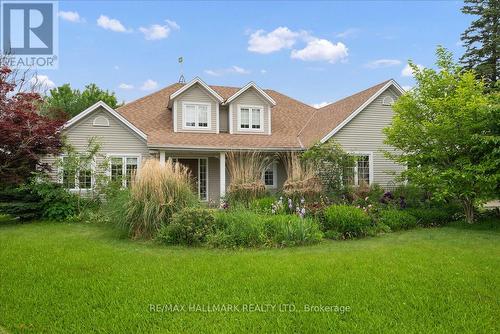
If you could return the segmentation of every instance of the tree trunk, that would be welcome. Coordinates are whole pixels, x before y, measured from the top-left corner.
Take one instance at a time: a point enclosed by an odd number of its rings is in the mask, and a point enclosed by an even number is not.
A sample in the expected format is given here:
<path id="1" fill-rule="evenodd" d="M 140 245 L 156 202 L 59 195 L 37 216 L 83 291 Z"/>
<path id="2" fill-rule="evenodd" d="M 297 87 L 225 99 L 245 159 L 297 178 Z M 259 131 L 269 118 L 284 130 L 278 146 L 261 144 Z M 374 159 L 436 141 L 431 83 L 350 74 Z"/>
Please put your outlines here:
<path id="1" fill-rule="evenodd" d="M 474 200 L 473 200 L 469 198 L 466 198 L 462 200 L 463 209 L 464 209 L 465 218 L 466 222 L 470 224 L 474 223 Z"/>

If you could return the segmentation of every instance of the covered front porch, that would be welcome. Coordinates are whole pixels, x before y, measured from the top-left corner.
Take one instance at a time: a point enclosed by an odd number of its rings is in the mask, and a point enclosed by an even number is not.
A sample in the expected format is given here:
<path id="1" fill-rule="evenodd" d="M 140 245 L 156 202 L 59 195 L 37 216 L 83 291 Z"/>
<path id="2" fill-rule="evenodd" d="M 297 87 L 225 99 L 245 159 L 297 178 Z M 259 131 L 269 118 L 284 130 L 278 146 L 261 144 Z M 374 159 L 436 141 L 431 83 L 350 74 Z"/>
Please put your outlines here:
<path id="1" fill-rule="evenodd" d="M 169 159 L 179 162 L 190 170 L 193 183 L 193 191 L 198 194 L 200 200 L 211 202 L 218 203 L 221 197 L 224 197 L 231 181 L 227 166 L 227 151 L 197 151 L 175 150 L 156 150 L 149 153 L 163 164 Z M 286 179 L 286 171 L 281 161 L 275 160 L 262 172 L 262 177 L 267 189 L 271 192 L 279 191 Z"/>

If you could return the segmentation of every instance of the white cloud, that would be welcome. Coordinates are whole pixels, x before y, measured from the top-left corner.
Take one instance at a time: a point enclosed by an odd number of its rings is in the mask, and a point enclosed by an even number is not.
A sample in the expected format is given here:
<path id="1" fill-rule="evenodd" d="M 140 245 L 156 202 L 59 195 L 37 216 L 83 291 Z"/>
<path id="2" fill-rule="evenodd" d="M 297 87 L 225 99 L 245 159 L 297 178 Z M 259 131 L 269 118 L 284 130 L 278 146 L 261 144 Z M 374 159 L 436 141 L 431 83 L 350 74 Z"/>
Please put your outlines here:
<path id="1" fill-rule="evenodd" d="M 277 27 L 274 31 L 267 33 L 263 30 L 258 30 L 251 34 L 248 43 L 248 49 L 249 51 L 263 54 L 267 54 L 278 51 L 285 48 L 289 49 L 294 45 L 301 33 L 295 32 L 286 27 Z"/>
<path id="2" fill-rule="evenodd" d="M 128 32 L 131 30 L 126 29 L 122 23 L 118 20 L 116 19 L 112 19 L 107 16 L 103 15 L 99 15 L 101 16 L 97 19 L 97 25 L 107 30 L 115 31 L 116 32 Z"/>
<path id="3" fill-rule="evenodd" d="M 315 108 L 321 108 L 331 103 L 332 102 L 325 102 L 327 101 L 323 102 L 314 104 L 311 105 Z"/>
<path id="4" fill-rule="evenodd" d="M 303 30 L 299 31 L 293 31 L 286 27 L 279 27 L 268 33 L 261 29 L 251 33 L 248 42 L 248 50 L 255 53 L 267 54 L 279 51 L 283 49 L 290 49 L 299 42 L 306 43 L 304 49 L 295 49 L 291 51 L 291 58 L 298 59 L 305 61 L 326 61 L 334 63 L 340 60 L 344 60 L 348 55 L 348 50 L 344 43 L 339 42 L 335 44 L 328 40 L 315 37 L 308 32 Z M 342 36 L 347 36 L 347 32 Z M 352 34 L 354 32 L 348 31 Z"/>
<path id="5" fill-rule="evenodd" d="M 261 69 L 260 72 L 262 74 L 266 74 L 267 72 L 267 70 L 263 69 Z"/>
<path id="6" fill-rule="evenodd" d="M 378 59 L 365 64 L 365 67 L 374 69 L 379 68 L 394 66 L 402 64 L 401 63 L 401 61 L 396 59 Z"/>
<path id="7" fill-rule="evenodd" d="M 233 73 L 242 74 L 249 74 L 250 72 L 250 71 L 241 67 L 234 65 L 229 69 L 229 72 Z"/>
<path id="8" fill-rule="evenodd" d="M 218 69 L 208 69 L 204 71 L 207 75 L 216 76 L 221 76 L 227 74 L 242 74 L 242 75 L 251 73 L 251 71 L 247 69 L 245 69 L 239 66 L 234 65 L 228 68 Z"/>
<path id="9" fill-rule="evenodd" d="M 413 71 L 409 64 L 406 64 L 404 68 L 402 69 L 401 74 L 404 77 L 409 77 L 413 76 Z M 423 69 L 424 67 L 423 65 L 417 64 L 417 66 L 419 69 Z"/>
<path id="10" fill-rule="evenodd" d="M 413 87 L 409 85 L 403 85 L 402 88 L 406 91 L 408 91 L 412 89 Z"/>
<path id="11" fill-rule="evenodd" d="M 147 28 L 143 27 L 139 27 L 139 31 L 143 33 L 146 40 L 157 40 L 167 38 L 170 33 L 170 29 L 167 25 L 163 26 L 158 24 L 154 24 Z"/>
<path id="12" fill-rule="evenodd" d="M 84 22 L 84 19 L 80 17 L 79 13 L 75 11 L 59 11 L 58 14 L 58 16 L 62 19 L 66 21 L 77 23 L 82 22 Z"/>
<path id="13" fill-rule="evenodd" d="M 115 70 L 119 70 L 121 68 L 117 65 L 115 65 L 114 68 Z"/>
<path id="14" fill-rule="evenodd" d="M 120 89 L 125 90 L 130 90 L 134 88 L 135 87 L 131 84 L 121 83 L 119 86 Z"/>
<path id="15" fill-rule="evenodd" d="M 213 70 L 208 70 L 210 69 L 204 71 L 204 73 L 208 74 L 206 75 L 216 76 L 220 76 L 221 74 Z"/>
<path id="16" fill-rule="evenodd" d="M 146 28 L 140 26 L 139 31 L 143 33 L 146 40 L 158 40 L 166 38 L 169 36 L 172 30 L 179 30 L 180 26 L 174 21 L 166 19 L 166 25 L 154 24 Z"/>
<path id="17" fill-rule="evenodd" d="M 51 81 L 47 75 L 36 75 L 30 79 L 30 84 L 41 90 L 51 89 L 57 86 L 55 84 L 52 80 Z"/>
<path id="18" fill-rule="evenodd" d="M 155 81 L 151 79 L 147 79 L 140 88 L 141 90 L 146 91 L 153 90 L 158 88 L 158 83 Z"/>
<path id="19" fill-rule="evenodd" d="M 343 43 L 339 42 L 335 44 L 325 39 L 320 39 L 316 38 L 311 40 L 307 43 L 306 47 L 300 50 L 292 50 L 291 54 L 291 58 L 295 59 L 299 59 L 305 61 L 327 61 L 333 63 L 345 59 L 348 55 L 348 49 Z"/>
<path id="20" fill-rule="evenodd" d="M 360 31 L 360 29 L 356 28 L 350 28 L 346 30 L 335 35 L 338 38 L 344 38 L 355 37 Z"/>
<path id="21" fill-rule="evenodd" d="M 175 30 L 180 30 L 180 27 L 175 21 L 167 19 L 165 21 L 168 25 L 171 28 Z"/>

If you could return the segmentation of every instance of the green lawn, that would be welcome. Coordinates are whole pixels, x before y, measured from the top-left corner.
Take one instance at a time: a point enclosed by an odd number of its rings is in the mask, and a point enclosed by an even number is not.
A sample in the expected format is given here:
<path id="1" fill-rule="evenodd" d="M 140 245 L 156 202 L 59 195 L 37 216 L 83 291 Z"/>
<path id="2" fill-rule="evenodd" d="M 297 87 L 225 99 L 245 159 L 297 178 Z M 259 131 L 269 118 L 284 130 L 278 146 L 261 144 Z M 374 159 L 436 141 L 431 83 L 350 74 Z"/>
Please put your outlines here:
<path id="1" fill-rule="evenodd" d="M 61 333 L 100 332 L 104 333 L 205 332 L 402 332 L 427 333 L 458 332 L 491 333 L 500 331 L 500 221 L 495 226 L 470 228 L 458 226 L 435 229 L 423 229 L 346 242 L 326 241 L 317 246 L 286 249 L 229 251 L 167 247 L 120 239 L 113 230 L 102 226 L 54 223 L 0 224 L 0 334 L 3 328 L 8 332 Z M 234 305 L 240 312 L 208 312 L 190 311 L 188 306 L 195 305 Z M 349 312 L 304 312 L 304 305 L 327 305 L 350 306 Z M 188 308 L 183 312 L 150 312 L 150 304 L 179 304 Z M 274 312 L 269 305 L 268 312 L 244 312 L 248 304 L 276 304 Z M 283 304 L 291 304 L 294 312 L 285 311 Z"/>

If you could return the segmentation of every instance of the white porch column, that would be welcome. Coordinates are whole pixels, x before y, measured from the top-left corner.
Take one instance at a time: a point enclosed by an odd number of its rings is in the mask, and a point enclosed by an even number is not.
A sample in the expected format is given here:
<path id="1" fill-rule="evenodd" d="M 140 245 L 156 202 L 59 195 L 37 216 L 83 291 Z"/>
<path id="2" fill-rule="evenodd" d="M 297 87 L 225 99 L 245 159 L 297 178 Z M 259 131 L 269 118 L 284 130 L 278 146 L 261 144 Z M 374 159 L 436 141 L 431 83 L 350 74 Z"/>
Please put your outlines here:
<path id="1" fill-rule="evenodd" d="M 222 198 L 225 194 L 226 186 L 226 176 L 225 169 L 226 171 L 225 164 L 225 152 L 221 152 L 220 155 L 220 167 L 219 165 L 220 173 L 220 195 Z"/>
<path id="2" fill-rule="evenodd" d="M 162 166 L 165 165 L 165 151 L 160 151 L 160 154 L 159 159 L 160 163 Z"/>

